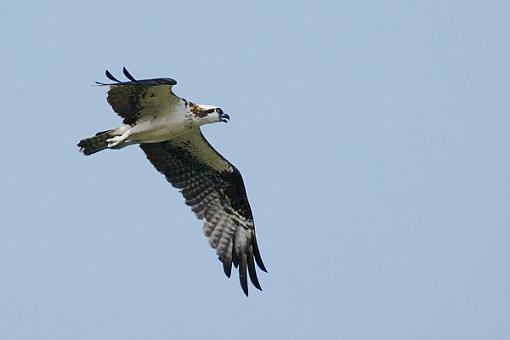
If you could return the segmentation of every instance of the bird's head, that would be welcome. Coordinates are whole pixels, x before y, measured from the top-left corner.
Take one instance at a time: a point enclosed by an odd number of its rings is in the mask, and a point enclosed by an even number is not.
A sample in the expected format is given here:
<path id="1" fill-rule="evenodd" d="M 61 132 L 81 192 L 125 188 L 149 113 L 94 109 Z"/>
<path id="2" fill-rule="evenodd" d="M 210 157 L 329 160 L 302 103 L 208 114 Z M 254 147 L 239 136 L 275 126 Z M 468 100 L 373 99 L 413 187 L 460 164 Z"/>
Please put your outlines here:
<path id="1" fill-rule="evenodd" d="M 190 110 L 194 120 L 200 125 L 219 122 L 227 122 L 230 120 L 230 116 L 224 112 L 220 107 L 210 105 L 196 104 L 192 103 L 190 106 Z"/>

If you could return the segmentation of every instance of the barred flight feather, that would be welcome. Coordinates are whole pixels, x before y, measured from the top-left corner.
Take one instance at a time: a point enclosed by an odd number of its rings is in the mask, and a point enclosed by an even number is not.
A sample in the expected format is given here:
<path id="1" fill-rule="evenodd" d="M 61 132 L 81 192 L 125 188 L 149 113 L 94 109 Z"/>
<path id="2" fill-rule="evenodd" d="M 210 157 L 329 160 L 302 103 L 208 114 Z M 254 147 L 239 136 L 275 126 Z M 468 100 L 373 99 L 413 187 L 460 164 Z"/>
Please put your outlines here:
<path id="1" fill-rule="evenodd" d="M 186 202 L 199 219 L 204 219 L 203 232 L 208 239 L 210 246 L 215 249 L 219 259 L 223 264 L 224 273 L 230 278 L 232 264 L 239 269 L 239 278 L 242 289 L 248 296 L 248 288 L 247 281 L 248 275 L 254 287 L 261 290 L 255 267 L 255 262 L 261 270 L 266 271 L 256 243 L 255 232 L 251 210 L 246 194 L 242 178 L 238 170 L 214 150 L 198 129 L 190 133 L 166 142 L 139 145 L 156 169 L 161 172 L 172 185 L 180 190 Z"/>

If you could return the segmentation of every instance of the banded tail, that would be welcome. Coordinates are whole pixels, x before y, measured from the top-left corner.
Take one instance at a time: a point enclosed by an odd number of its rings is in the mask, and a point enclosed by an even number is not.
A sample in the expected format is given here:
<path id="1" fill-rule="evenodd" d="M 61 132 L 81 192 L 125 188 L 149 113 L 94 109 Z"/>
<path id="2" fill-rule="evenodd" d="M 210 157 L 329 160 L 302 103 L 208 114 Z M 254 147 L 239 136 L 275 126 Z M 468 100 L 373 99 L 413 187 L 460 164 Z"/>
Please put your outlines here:
<path id="1" fill-rule="evenodd" d="M 98 132 L 95 136 L 81 140 L 77 145 L 80 149 L 81 152 L 85 155 L 90 155 L 96 153 L 105 149 L 107 149 L 108 145 L 107 139 L 111 138 L 111 137 L 115 136 L 114 130 L 106 130 L 108 131 Z"/>

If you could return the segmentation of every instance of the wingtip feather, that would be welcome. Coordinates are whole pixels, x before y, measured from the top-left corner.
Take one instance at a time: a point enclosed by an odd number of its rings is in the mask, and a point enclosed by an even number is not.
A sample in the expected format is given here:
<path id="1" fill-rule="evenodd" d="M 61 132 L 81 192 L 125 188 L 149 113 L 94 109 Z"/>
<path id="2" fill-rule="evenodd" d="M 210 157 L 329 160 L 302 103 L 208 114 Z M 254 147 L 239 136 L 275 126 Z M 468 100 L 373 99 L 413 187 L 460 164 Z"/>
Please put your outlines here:
<path id="1" fill-rule="evenodd" d="M 123 74 L 130 80 L 134 82 L 137 82 L 137 80 L 130 74 L 126 68 L 127 67 L 123 67 Z"/>
<path id="2" fill-rule="evenodd" d="M 260 252 L 258 248 L 258 245 L 254 234 L 253 244 L 252 242 L 253 250 L 253 254 L 256 262 L 259 268 L 263 271 L 267 273 L 268 272 L 265 266 L 261 257 Z"/>
<path id="3" fill-rule="evenodd" d="M 113 81 L 118 82 L 116 83 L 120 83 L 120 81 L 112 75 L 109 71 L 109 70 L 106 69 L 105 72 L 106 77 Z M 105 84 L 100 84 L 103 85 L 107 85 Z M 96 83 L 98 83 L 97 81 Z"/>
<path id="4" fill-rule="evenodd" d="M 242 254 L 241 257 L 241 262 L 239 265 L 239 276 L 241 287 L 245 295 L 248 296 L 248 292 L 247 275 L 247 271 L 246 254 Z"/>
<path id="5" fill-rule="evenodd" d="M 258 290 L 262 291 L 262 289 L 257 276 L 253 254 L 251 247 L 248 249 L 247 262 L 248 272 L 252 283 Z"/>
<path id="6" fill-rule="evenodd" d="M 223 267 L 225 275 L 229 278 L 231 277 L 232 261 L 227 259 L 223 261 Z"/>

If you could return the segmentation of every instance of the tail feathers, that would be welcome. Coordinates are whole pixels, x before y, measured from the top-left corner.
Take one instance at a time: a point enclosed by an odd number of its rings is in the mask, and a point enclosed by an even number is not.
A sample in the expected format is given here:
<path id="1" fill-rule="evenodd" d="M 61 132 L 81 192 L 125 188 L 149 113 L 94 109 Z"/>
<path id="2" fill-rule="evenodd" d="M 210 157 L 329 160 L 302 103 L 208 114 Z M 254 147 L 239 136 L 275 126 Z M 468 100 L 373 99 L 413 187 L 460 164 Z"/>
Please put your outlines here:
<path id="1" fill-rule="evenodd" d="M 90 155 L 103 150 L 107 148 L 108 144 L 107 139 L 114 137 L 113 130 L 106 130 L 108 131 L 99 132 L 93 137 L 87 138 L 80 141 L 77 145 L 80 149 L 81 152 L 85 155 Z"/>

